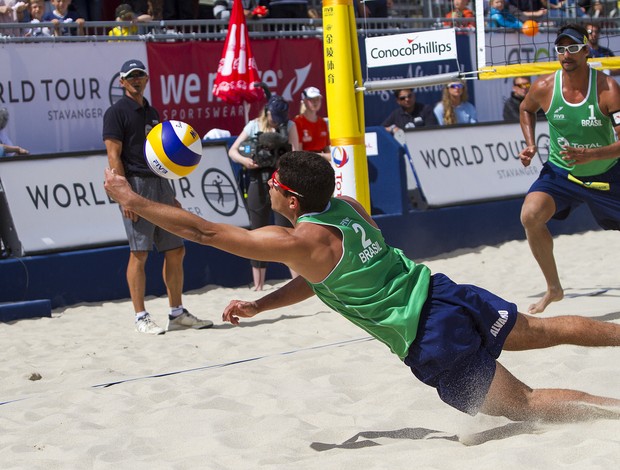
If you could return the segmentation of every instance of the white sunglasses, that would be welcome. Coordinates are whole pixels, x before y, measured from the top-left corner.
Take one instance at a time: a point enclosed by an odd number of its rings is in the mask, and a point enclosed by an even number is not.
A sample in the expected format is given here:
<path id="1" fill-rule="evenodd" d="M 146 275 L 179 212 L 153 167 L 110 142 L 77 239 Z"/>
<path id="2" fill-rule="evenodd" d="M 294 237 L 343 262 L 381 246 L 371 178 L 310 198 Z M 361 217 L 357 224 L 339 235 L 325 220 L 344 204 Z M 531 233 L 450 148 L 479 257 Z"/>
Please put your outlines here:
<path id="1" fill-rule="evenodd" d="M 587 44 L 571 44 L 573 45 L 563 46 L 555 46 L 555 51 L 559 54 L 565 54 L 567 51 L 571 54 L 575 54 L 582 50 L 583 48 L 587 46 Z"/>

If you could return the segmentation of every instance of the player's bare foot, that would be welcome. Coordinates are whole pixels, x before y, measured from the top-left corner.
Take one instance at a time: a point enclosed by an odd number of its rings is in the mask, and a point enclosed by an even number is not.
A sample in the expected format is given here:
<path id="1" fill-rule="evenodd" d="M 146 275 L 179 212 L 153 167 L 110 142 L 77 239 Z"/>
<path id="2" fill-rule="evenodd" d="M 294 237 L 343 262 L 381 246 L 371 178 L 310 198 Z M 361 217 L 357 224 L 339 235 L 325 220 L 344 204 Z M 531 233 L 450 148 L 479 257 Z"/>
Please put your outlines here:
<path id="1" fill-rule="evenodd" d="M 541 299 L 537 302 L 529 306 L 527 313 L 530 314 L 535 314 L 543 312 L 550 303 L 559 301 L 563 299 L 564 295 L 563 289 L 561 288 L 553 288 L 549 289 Z"/>

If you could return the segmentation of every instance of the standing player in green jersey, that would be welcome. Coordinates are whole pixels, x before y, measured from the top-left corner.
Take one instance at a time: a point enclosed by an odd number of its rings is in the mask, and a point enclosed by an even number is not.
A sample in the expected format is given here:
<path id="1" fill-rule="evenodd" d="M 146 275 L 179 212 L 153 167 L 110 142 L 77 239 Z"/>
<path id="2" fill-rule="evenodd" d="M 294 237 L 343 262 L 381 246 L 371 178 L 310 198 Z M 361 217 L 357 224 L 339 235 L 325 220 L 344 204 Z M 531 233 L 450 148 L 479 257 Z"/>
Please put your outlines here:
<path id="1" fill-rule="evenodd" d="M 574 316 L 541 319 L 518 313 L 514 305 L 477 286 L 455 284 L 443 274 L 431 275 L 429 268 L 407 258 L 402 251 L 388 246 L 376 224 L 357 201 L 349 197 L 332 198 L 335 185 L 334 169 L 322 156 L 308 152 L 290 152 L 282 156 L 268 184 L 272 208 L 289 219 L 294 228 L 267 226 L 253 230 L 210 222 L 181 209 L 148 200 L 134 193 L 124 178 L 107 169 L 105 188 L 114 200 L 153 223 L 184 238 L 244 257 L 284 263 L 301 275 L 279 289 L 254 302 L 234 300 L 224 309 L 223 320 L 236 324 L 263 311 L 291 305 L 316 295 L 326 304 L 388 346 L 421 381 L 435 388 L 443 401 L 464 412 L 507 416 L 514 420 L 542 419 L 555 421 L 620 416 L 620 400 L 595 396 L 582 392 L 563 389 L 532 389 L 521 382 L 496 361 L 502 349 L 515 350 L 543 348 L 566 343 L 587 346 L 620 346 L 620 325 Z M 615 411 L 600 406 L 618 407 Z"/>
<path id="2" fill-rule="evenodd" d="M 546 223 L 552 218 L 563 220 L 581 203 L 587 204 L 598 224 L 605 230 L 620 230 L 620 167 L 617 163 L 620 152 L 620 142 L 615 141 L 614 130 L 620 133 L 620 88 L 614 79 L 591 68 L 587 62 L 589 52 L 587 31 L 580 25 L 570 24 L 558 29 L 555 48 L 562 68 L 557 73 L 544 76 L 535 82 L 520 106 L 520 122 L 527 146 L 520 154 L 521 163 L 527 167 L 537 152 L 535 133 L 536 113 L 542 107 L 549 122 L 549 134 L 550 140 L 549 157 L 536 181 L 529 190 L 522 207 L 521 218 L 531 250 L 543 273 L 547 286 L 545 295 L 528 309 L 528 313 L 542 313 L 549 303 L 561 300 L 564 295 L 553 253 L 553 240 Z"/>

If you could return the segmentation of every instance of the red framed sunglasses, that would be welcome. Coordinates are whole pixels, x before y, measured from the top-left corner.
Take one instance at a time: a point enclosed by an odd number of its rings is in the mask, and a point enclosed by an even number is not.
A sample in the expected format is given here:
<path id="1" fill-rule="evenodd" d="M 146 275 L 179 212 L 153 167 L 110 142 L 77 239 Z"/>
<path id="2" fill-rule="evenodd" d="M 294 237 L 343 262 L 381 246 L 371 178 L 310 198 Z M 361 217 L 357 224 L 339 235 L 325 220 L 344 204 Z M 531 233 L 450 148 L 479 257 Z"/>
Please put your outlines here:
<path id="1" fill-rule="evenodd" d="M 277 177 L 278 169 L 276 169 L 273 173 L 271 177 L 271 180 L 274 187 L 277 187 L 282 189 L 283 190 L 295 195 L 299 197 L 304 197 L 303 195 L 298 192 L 295 191 L 282 183 L 282 182 L 278 181 Z"/>

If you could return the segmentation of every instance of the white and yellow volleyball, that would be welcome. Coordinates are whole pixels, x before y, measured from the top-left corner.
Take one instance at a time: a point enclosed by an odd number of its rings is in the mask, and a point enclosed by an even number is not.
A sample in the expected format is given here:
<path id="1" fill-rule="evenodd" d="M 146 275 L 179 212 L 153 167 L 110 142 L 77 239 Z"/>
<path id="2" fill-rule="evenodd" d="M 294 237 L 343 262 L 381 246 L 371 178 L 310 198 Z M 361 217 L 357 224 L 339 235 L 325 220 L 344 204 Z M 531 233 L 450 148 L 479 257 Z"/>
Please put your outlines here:
<path id="1" fill-rule="evenodd" d="M 199 163 L 202 155 L 202 144 L 198 133 L 186 122 L 171 120 L 159 123 L 148 133 L 144 147 L 144 155 L 149 167 L 155 174 L 168 179 L 179 179 L 188 175 L 195 170 Z"/>

